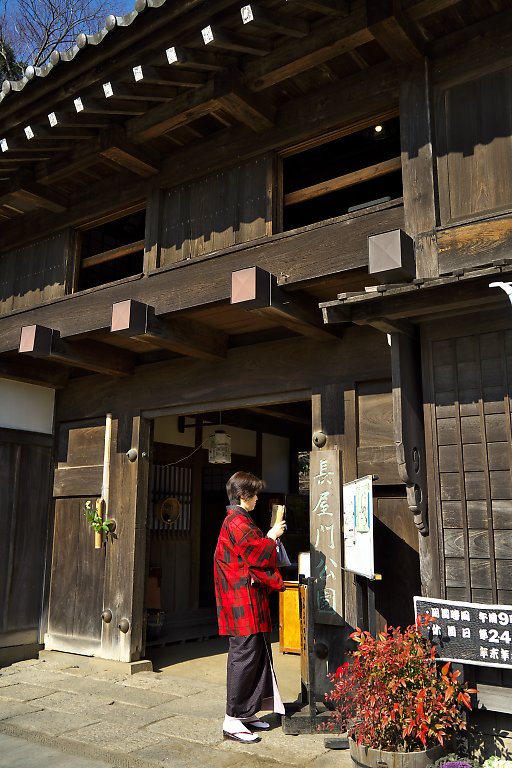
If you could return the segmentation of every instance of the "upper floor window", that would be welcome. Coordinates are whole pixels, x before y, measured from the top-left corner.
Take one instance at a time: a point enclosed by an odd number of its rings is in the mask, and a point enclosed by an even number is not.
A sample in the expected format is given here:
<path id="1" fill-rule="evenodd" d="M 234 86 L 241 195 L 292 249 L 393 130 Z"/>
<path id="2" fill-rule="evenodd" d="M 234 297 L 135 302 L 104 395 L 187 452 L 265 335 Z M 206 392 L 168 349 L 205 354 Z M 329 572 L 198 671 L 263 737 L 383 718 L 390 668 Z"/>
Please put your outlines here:
<path id="1" fill-rule="evenodd" d="M 80 266 L 78 278 L 78 290 L 89 288 L 141 273 L 143 269 L 145 220 L 145 210 L 141 210 L 81 232 L 80 253 Z"/>
<path id="2" fill-rule="evenodd" d="M 377 122 L 365 129 L 293 154 L 283 158 L 283 230 L 289 230 L 348 213 L 402 196 L 402 183 L 399 120 L 395 118 L 381 123 Z"/>

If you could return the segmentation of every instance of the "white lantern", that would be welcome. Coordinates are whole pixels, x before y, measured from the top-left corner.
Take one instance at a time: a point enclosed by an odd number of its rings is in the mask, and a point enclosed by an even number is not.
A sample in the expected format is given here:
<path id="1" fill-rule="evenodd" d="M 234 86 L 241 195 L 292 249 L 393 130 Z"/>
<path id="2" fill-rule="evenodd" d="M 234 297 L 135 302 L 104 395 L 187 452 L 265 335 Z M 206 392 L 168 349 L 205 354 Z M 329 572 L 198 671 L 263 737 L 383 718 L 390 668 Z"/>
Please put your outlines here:
<path id="1" fill-rule="evenodd" d="M 231 463 L 231 437 L 223 430 L 217 430 L 209 437 L 209 445 L 208 462 L 214 464 L 227 464 Z"/>

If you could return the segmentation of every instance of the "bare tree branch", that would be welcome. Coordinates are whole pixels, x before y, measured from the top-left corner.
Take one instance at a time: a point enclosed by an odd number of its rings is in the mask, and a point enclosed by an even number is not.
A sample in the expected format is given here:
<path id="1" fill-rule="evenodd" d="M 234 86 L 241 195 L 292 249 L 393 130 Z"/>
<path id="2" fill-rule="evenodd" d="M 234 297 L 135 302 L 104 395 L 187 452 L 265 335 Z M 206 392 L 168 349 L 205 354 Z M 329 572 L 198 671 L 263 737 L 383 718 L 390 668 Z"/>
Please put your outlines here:
<path id="1" fill-rule="evenodd" d="M 106 0 L 22 0 L 13 12 L 15 34 L 9 41 L 14 49 L 17 59 L 40 67 L 47 62 L 54 49 L 67 49 L 73 45 L 79 33 L 91 34 L 97 31 L 104 25 L 106 16 L 111 10 L 111 4 Z M 4 8 L 6 18 L 7 0 L 0 0 Z M 0 37 L 2 30 L 0 17 Z"/>

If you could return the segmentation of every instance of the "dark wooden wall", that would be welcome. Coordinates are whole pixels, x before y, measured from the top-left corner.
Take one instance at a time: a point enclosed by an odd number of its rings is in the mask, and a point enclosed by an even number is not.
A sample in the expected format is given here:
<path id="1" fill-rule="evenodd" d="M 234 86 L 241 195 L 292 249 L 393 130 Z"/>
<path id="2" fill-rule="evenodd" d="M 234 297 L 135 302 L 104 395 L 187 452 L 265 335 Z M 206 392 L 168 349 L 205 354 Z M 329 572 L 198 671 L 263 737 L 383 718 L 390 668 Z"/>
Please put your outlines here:
<path id="1" fill-rule="evenodd" d="M 436 113 L 437 145 L 441 223 L 445 224 L 487 213 L 494 213 L 512 207 L 512 178 L 506 170 L 512 165 L 512 66 L 440 89 Z"/>
<path id="2" fill-rule="evenodd" d="M 273 187 L 272 170 L 272 155 L 264 155 L 256 159 L 223 170 L 199 180 L 165 192 L 159 201 L 161 206 L 160 251 L 160 266 L 206 254 L 233 245 L 272 234 L 272 191 Z"/>
<path id="3" fill-rule="evenodd" d="M 506 309 L 502 318 L 480 315 L 451 322 L 449 328 L 444 324 L 431 325 L 425 344 L 428 362 L 427 387 L 431 448 L 432 452 L 430 496 L 431 517 L 438 519 L 438 542 L 441 560 L 442 597 L 473 602 L 510 604 L 512 600 L 512 552 L 510 546 L 512 530 L 512 444 L 510 390 L 512 383 L 512 333 Z"/>
<path id="4" fill-rule="evenodd" d="M 0 259 L 0 316 L 16 310 L 39 305 L 44 301 L 64 295 L 67 286 L 69 269 L 72 255 L 73 234 L 70 229 L 3 254 Z"/>
<path id="5" fill-rule="evenodd" d="M 0 539 L 0 647 L 38 643 L 42 602 L 48 517 L 52 443 L 50 436 L 5 429 L 0 429 L 0 528 L 2 532 Z"/>

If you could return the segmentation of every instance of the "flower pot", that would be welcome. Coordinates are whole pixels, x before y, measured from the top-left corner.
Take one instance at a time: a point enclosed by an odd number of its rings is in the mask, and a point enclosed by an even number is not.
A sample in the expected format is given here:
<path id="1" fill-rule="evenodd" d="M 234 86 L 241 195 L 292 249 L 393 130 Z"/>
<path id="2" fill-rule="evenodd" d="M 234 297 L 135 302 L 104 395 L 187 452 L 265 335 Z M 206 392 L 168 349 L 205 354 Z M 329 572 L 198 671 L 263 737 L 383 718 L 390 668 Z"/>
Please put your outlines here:
<path id="1" fill-rule="evenodd" d="M 358 768 L 425 768 L 436 760 L 446 754 L 446 750 L 441 746 L 436 746 L 429 749 L 417 752 L 392 752 L 370 748 L 363 745 L 358 745 L 357 742 L 349 738 L 350 754 L 354 765 Z"/>

